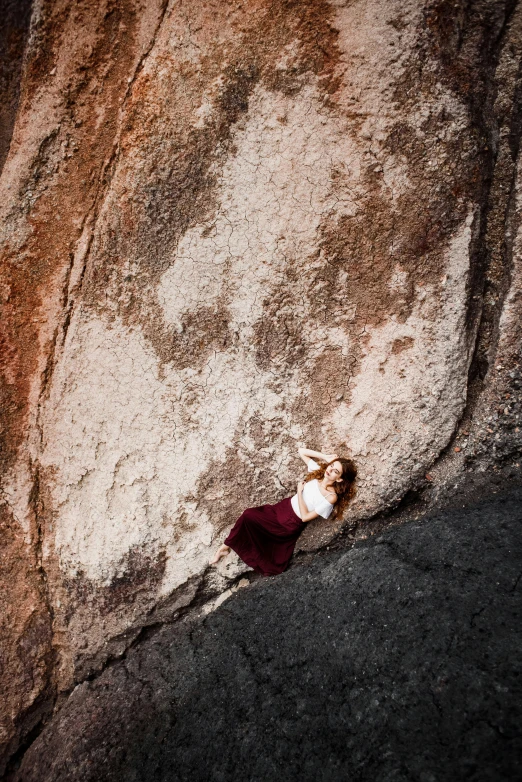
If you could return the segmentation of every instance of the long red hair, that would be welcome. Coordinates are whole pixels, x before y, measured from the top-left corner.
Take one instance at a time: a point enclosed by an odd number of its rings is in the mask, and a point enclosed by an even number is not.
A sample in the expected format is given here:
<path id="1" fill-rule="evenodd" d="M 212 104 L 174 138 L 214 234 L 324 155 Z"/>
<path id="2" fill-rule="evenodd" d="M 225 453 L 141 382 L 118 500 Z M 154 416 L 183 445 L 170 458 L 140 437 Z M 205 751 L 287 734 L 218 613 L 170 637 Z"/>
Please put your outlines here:
<path id="1" fill-rule="evenodd" d="M 356 493 L 356 487 L 355 483 L 357 474 L 357 468 L 353 460 L 346 458 L 337 458 L 326 464 L 320 463 L 319 469 L 308 473 L 304 481 L 309 481 L 315 479 L 322 480 L 328 465 L 338 462 L 342 465 L 342 473 L 340 482 L 333 485 L 334 490 L 337 495 L 337 500 L 334 506 L 331 518 L 335 519 L 342 518 L 345 509 Z"/>

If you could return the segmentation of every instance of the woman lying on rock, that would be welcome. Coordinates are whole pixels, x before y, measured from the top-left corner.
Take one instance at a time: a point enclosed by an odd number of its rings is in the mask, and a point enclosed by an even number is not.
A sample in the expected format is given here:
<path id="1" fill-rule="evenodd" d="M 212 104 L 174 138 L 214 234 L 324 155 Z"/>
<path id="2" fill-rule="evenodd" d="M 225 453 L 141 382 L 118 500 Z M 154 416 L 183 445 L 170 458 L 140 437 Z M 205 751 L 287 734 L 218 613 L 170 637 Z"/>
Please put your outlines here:
<path id="1" fill-rule="evenodd" d="M 351 459 L 340 458 L 335 454 L 326 454 L 299 447 L 299 455 L 308 467 L 308 475 L 304 481 L 298 483 L 297 492 L 292 498 L 286 498 L 275 504 L 246 509 L 239 518 L 211 561 L 212 566 L 233 549 L 243 561 L 257 572 L 266 576 L 279 574 L 287 568 L 298 538 L 309 521 L 320 516 L 325 519 L 341 517 L 346 506 L 355 493 L 356 466 Z"/>

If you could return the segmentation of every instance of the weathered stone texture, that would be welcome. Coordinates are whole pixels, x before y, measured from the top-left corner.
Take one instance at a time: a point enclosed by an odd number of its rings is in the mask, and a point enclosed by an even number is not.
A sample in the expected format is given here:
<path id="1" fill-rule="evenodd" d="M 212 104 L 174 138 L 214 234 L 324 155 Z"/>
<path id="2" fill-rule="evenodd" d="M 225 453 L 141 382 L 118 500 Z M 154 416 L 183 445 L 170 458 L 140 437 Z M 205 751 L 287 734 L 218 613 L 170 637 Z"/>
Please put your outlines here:
<path id="1" fill-rule="evenodd" d="M 11 137 L 18 107 L 20 80 L 23 56 L 28 35 L 31 12 L 31 0 L 5 0 L 2 4 L 2 24 L 0 30 L 0 172 L 2 168 L 9 149 Z"/>
<path id="2" fill-rule="evenodd" d="M 149 46 L 161 11 L 152 3 L 92 3 L 42 2 L 34 5 L 20 88 L 12 79 L 10 87 L 19 104 L 1 180 L 0 219 L 2 223 L 2 340 L 1 464 L 3 476 L 2 509 L 2 601 L 12 606 L 2 611 L 2 678 L 6 685 L 0 703 L 1 737 L 9 746 L 25 733 L 40 712 L 39 699 L 47 700 L 54 686 L 50 676 L 52 652 L 50 625 L 53 610 L 47 590 L 53 577 L 41 570 L 46 531 L 42 524 L 47 485 L 40 468 L 42 433 L 39 416 L 72 303 L 67 290 L 71 280 L 71 257 L 97 212 L 97 203 L 117 140 L 118 116 L 128 83 Z M 33 703 L 33 716 L 23 716 Z"/>
<path id="3" fill-rule="evenodd" d="M 42 0 L 34 5 L 9 151 L 1 178 L 2 278 L 5 383 L 3 413 L 5 508 L 21 584 L 26 583 L 44 627 L 34 669 L 44 670 L 40 692 L 63 692 L 127 647 L 143 626 L 186 607 L 201 588 L 210 550 L 243 508 L 292 494 L 300 472 L 294 454 L 303 442 L 352 454 L 360 466 L 359 492 L 347 520 L 364 520 L 398 502 L 448 448 L 463 416 L 479 446 L 499 393 L 516 395 L 514 374 L 497 390 L 496 350 L 511 373 L 519 346 L 520 258 L 516 172 L 520 130 L 521 7 L 511 0 L 481 0 L 472 4 L 419 0 L 170 2 Z M 334 538 L 341 523 L 312 523 L 299 543 L 310 551 Z M 234 560 L 204 582 L 218 592 L 242 571 Z M 512 399 L 509 457 L 517 452 L 518 410 Z M 5 630 L 15 647 L 22 629 Z M 17 733 L 8 719 L 7 739 Z"/>
<path id="4" fill-rule="evenodd" d="M 215 613 L 158 630 L 94 680 L 78 686 L 63 709 L 28 750 L 15 782 L 106 782 L 163 780 L 228 782 L 285 780 L 302 782 L 442 780 L 488 782 L 511 782 L 518 778 L 522 745 L 522 662 L 520 658 L 522 595 L 522 492 L 520 488 L 476 506 L 460 507 L 392 530 L 349 551 L 319 556 L 312 564 L 244 588 Z"/>

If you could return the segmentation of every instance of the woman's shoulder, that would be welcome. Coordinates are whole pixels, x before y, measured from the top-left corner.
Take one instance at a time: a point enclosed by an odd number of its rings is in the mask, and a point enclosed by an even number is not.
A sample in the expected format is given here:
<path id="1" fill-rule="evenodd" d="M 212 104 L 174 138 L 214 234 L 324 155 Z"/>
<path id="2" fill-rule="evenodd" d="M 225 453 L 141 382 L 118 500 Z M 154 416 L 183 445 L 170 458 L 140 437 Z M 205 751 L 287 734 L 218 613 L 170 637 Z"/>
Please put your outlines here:
<path id="1" fill-rule="evenodd" d="M 313 479 L 310 483 L 314 484 L 317 491 L 318 495 L 329 503 L 329 504 L 334 505 L 338 498 L 336 492 L 329 492 L 326 494 L 323 493 L 320 488 L 318 479 Z"/>

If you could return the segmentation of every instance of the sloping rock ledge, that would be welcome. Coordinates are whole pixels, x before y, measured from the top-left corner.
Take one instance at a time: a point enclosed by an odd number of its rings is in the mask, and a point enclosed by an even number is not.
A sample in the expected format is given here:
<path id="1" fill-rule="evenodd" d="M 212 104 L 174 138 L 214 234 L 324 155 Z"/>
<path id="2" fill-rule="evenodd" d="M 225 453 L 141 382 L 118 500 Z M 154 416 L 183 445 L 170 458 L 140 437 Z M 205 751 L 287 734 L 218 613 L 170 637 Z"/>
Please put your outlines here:
<path id="1" fill-rule="evenodd" d="M 128 651 L 126 657 L 106 669 L 99 677 L 78 686 L 62 709 L 30 748 L 14 777 L 19 782 L 154 780 L 326 780 L 352 779 L 377 781 L 515 780 L 522 751 L 522 661 L 519 655 L 522 597 L 522 489 L 514 487 L 479 504 L 449 508 L 430 518 L 391 529 L 347 551 L 322 553 L 307 567 L 296 567 L 275 579 L 261 580 L 238 592 L 214 612 L 161 628 Z"/>

